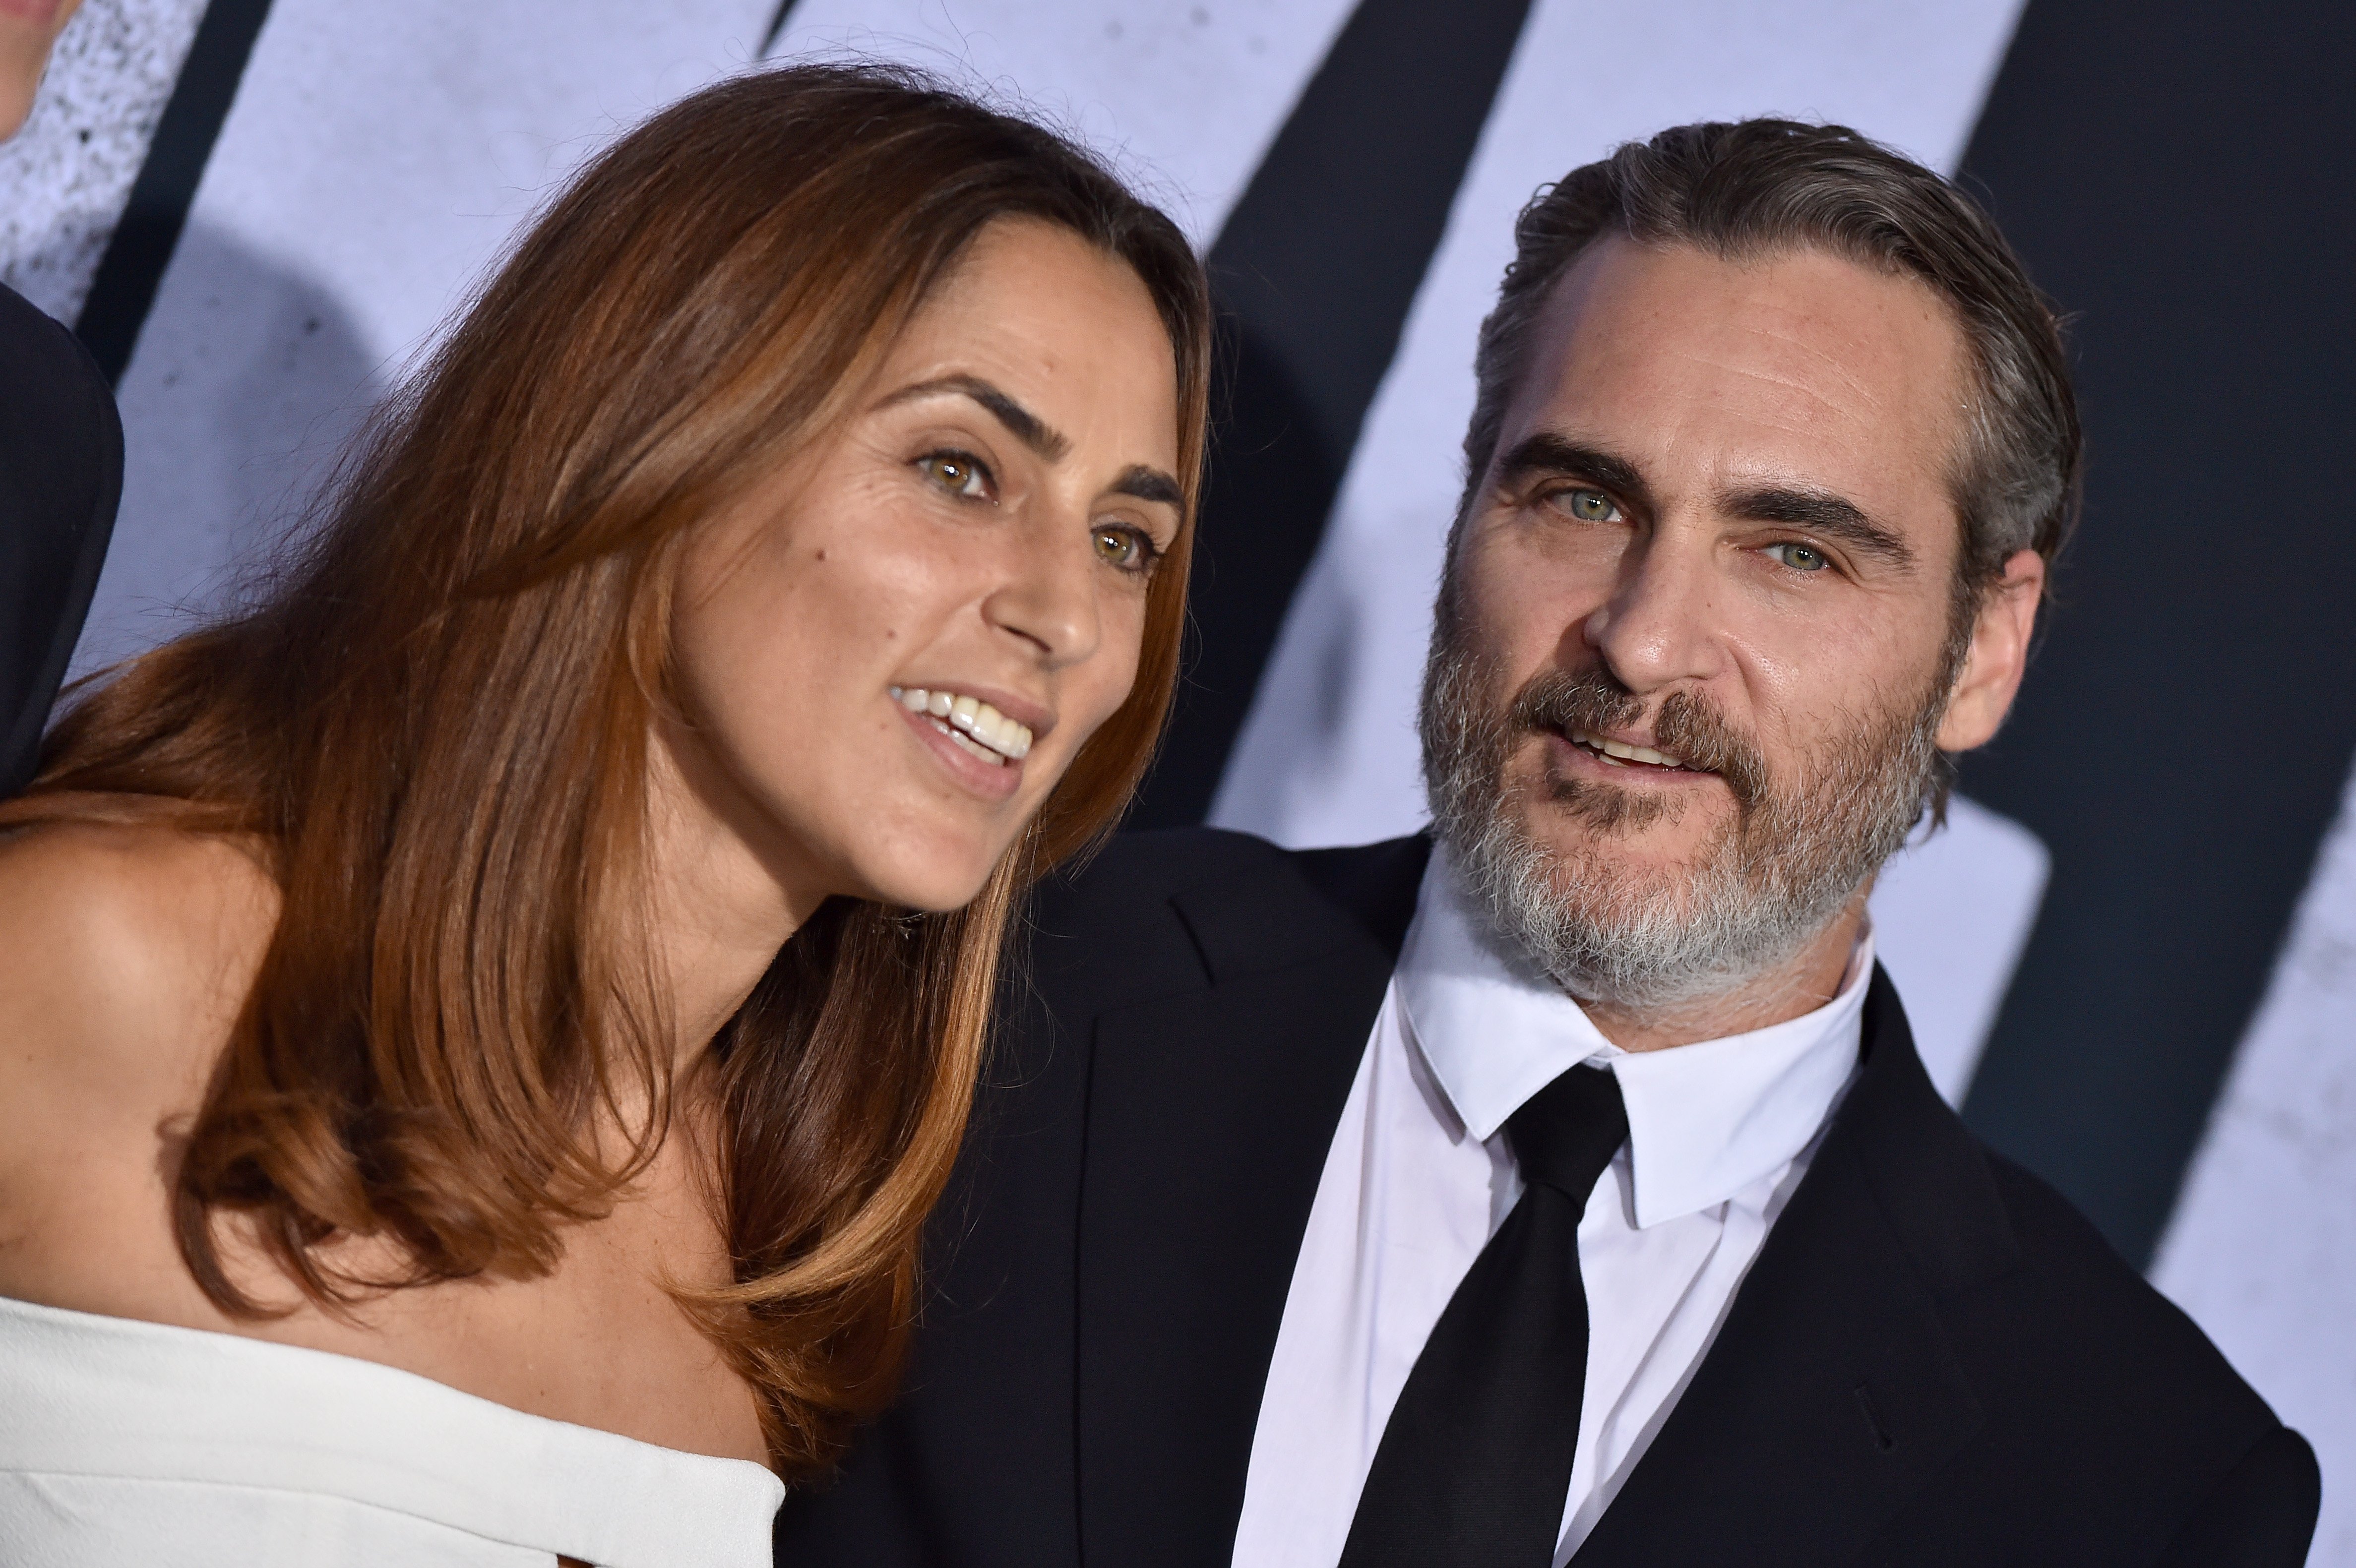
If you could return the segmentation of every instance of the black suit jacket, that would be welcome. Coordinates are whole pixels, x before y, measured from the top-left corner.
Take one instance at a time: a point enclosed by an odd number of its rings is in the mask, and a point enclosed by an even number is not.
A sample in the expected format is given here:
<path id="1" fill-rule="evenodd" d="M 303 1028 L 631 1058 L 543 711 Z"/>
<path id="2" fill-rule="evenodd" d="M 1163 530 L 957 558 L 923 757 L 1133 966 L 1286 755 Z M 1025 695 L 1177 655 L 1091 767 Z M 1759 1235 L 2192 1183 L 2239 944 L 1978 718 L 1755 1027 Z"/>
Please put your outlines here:
<path id="1" fill-rule="evenodd" d="M 1019 978 L 960 1174 L 935 1225 L 932 1288 L 902 1403 L 858 1440 L 835 1482 L 797 1491 L 779 1518 L 783 1567 L 1220 1568 L 1230 1557 L 1262 1386 L 1326 1150 L 1411 916 L 1427 841 L 1295 854 L 1243 836 L 1199 828 L 1119 839 L 1081 876 L 1042 891 L 1027 977 Z M 1865 1067 L 1689 1386 L 1575 1561 L 1580 1568 L 1685 1564 L 2297 1564 L 2319 1502 L 2315 1460 L 2198 1332 L 2050 1189 L 1978 1145 L 1927 1082 L 1891 985 L 1877 972 L 1865 1009 Z"/>
<path id="2" fill-rule="evenodd" d="M 68 330 L 10 290 L 0 285 L 0 798 L 21 789 L 35 771 L 42 733 L 91 601 L 117 508 L 123 465 L 122 430 L 109 386 L 90 356 Z"/>

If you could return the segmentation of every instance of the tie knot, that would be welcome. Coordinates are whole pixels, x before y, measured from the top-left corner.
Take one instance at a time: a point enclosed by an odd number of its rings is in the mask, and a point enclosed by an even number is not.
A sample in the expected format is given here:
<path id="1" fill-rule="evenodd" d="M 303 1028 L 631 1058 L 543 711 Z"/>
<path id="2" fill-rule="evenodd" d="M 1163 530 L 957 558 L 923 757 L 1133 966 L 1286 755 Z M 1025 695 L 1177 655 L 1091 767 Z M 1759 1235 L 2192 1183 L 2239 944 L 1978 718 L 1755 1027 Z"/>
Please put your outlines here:
<path id="1" fill-rule="evenodd" d="M 1542 1183 L 1561 1191 L 1583 1209 L 1595 1184 L 1630 1130 L 1617 1075 L 1610 1070 L 1581 1064 L 1561 1073 L 1507 1119 L 1506 1133 L 1525 1183 Z"/>

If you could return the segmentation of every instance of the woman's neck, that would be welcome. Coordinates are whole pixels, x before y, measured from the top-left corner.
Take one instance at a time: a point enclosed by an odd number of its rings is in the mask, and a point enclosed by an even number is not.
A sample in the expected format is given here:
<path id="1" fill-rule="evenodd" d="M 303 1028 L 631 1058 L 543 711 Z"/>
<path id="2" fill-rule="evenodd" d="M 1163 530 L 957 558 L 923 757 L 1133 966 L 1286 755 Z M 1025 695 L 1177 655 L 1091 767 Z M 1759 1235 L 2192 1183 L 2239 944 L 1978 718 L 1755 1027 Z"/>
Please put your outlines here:
<path id="1" fill-rule="evenodd" d="M 678 1029 L 678 1066 L 684 1070 L 696 1061 L 722 1025 L 737 1011 L 787 940 L 824 901 L 828 891 L 797 848 L 758 832 L 759 817 L 701 745 L 662 725 L 649 740 L 647 885 L 652 965 Z"/>

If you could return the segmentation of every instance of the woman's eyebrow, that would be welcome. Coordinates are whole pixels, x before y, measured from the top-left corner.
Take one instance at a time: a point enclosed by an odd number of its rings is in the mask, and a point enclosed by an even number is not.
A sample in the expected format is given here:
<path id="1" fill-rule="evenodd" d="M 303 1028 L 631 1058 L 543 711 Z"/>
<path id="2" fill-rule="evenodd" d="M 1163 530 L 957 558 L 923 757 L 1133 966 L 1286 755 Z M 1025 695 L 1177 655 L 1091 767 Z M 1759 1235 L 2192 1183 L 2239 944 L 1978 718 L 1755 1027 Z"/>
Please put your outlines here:
<path id="1" fill-rule="evenodd" d="M 1110 493 L 1183 508 L 1183 491 L 1173 476 L 1162 471 L 1141 464 L 1132 464 L 1110 485 Z"/>
<path id="2" fill-rule="evenodd" d="M 934 379 L 901 389 L 884 400 L 878 407 L 890 407 L 927 397 L 948 393 L 964 396 L 988 411 L 1012 435 L 1047 462 L 1059 461 L 1070 452 L 1069 440 L 985 379 L 963 374 Z M 1183 492 L 1173 475 L 1143 464 L 1131 464 L 1109 485 L 1109 493 L 1176 507 L 1183 507 Z"/>
<path id="3" fill-rule="evenodd" d="M 897 390 L 877 406 L 886 408 L 929 396 L 948 393 L 963 395 L 985 409 L 1017 440 L 1047 462 L 1057 462 L 1070 451 L 1069 440 L 988 380 L 969 375 L 952 375 L 917 383 Z"/>

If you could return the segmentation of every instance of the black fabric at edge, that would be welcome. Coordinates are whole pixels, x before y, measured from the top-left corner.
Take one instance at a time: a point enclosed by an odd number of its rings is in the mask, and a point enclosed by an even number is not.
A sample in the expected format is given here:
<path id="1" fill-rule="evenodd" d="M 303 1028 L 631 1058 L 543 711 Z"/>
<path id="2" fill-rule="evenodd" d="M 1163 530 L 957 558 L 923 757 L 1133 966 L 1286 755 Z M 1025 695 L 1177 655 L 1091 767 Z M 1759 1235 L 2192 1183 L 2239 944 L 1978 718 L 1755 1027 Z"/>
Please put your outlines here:
<path id="1" fill-rule="evenodd" d="M 90 356 L 65 328 L 14 293 L 0 286 L 0 795 L 14 795 L 32 777 L 46 720 L 67 669 L 94 590 L 119 502 L 123 453 L 121 424 L 106 382 Z"/>

